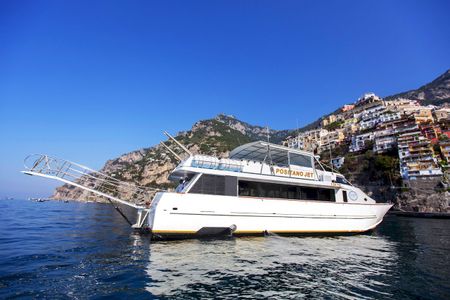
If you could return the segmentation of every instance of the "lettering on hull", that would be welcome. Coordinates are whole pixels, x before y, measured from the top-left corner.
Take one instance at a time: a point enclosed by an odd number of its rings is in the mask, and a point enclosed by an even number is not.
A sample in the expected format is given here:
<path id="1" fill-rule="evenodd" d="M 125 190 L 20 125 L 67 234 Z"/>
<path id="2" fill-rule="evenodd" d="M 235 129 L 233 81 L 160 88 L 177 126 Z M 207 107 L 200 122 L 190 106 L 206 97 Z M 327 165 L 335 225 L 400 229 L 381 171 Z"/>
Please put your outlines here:
<path id="1" fill-rule="evenodd" d="M 314 173 L 309 171 L 292 170 L 285 168 L 275 168 L 275 175 L 281 175 L 298 177 L 303 178 L 314 179 Z"/>

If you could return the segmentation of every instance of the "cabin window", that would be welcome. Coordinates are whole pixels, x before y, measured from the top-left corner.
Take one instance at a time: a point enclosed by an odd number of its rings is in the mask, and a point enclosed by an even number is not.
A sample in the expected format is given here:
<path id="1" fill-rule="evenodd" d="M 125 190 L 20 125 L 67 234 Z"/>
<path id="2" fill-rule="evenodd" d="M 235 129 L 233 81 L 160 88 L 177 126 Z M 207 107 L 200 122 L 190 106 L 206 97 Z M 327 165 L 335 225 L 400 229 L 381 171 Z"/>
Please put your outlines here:
<path id="1" fill-rule="evenodd" d="M 335 202 L 335 191 L 332 189 L 308 187 L 270 183 L 257 182 L 243 181 L 239 181 L 239 196 L 246 196 L 268 198 L 276 198 L 291 199 L 308 200 L 331 201 Z"/>
<path id="2" fill-rule="evenodd" d="M 293 153 L 289 153 L 290 159 L 290 164 L 304 167 L 312 168 L 311 156 L 310 158 L 310 156 Z"/>
<path id="3" fill-rule="evenodd" d="M 336 183 L 344 184 L 349 185 L 351 184 L 345 179 L 346 178 L 340 176 L 336 176 Z"/>
<path id="4" fill-rule="evenodd" d="M 239 195 L 242 196 L 250 196 L 250 188 L 251 182 L 240 181 L 239 184 Z"/>
<path id="5" fill-rule="evenodd" d="M 288 156 L 284 153 L 280 155 L 271 155 L 272 162 L 279 166 L 284 166 L 288 167 L 289 165 Z"/>
<path id="6" fill-rule="evenodd" d="M 189 190 L 189 193 L 210 194 L 214 195 L 218 195 L 237 196 L 237 177 L 227 176 L 221 176 L 202 174 L 199 179 L 195 182 L 194 186 Z"/>
<path id="7" fill-rule="evenodd" d="M 348 192 L 344 190 L 342 191 L 343 195 L 343 200 L 344 202 L 348 202 L 347 193 Z"/>
<path id="8" fill-rule="evenodd" d="M 290 199 L 296 199 L 297 197 L 297 188 L 294 186 L 288 186 L 287 191 L 287 198 Z"/>
<path id="9" fill-rule="evenodd" d="M 318 196 L 318 200 L 323 201 L 330 201 L 332 198 L 334 202 L 335 196 L 334 198 L 335 194 L 334 190 L 328 189 L 317 189 Z"/>

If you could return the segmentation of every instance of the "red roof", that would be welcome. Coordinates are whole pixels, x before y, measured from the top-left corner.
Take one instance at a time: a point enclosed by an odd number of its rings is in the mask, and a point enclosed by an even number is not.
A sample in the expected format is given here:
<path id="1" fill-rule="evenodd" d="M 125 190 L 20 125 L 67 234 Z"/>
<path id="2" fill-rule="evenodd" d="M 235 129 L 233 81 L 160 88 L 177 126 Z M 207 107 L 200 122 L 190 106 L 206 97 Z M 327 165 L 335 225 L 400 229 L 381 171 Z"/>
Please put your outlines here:
<path id="1" fill-rule="evenodd" d="M 450 137 L 450 131 L 445 131 L 440 134 L 442 134 L 446 135 L 449 139 Z M 438 142 L 438 138 L 435 138 L 431 140 L 432 145 L 433 144 L 436 144 Z"/>

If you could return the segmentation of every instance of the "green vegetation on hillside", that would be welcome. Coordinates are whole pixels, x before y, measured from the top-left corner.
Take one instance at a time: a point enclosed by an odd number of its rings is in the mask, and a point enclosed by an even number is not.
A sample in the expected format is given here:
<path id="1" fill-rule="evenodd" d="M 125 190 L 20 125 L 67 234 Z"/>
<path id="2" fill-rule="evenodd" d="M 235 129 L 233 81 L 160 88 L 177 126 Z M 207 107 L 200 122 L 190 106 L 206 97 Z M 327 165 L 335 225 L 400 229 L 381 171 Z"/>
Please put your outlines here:
<path id="1" fill-rule="evenodd" d="M 324 129 L 331 131 L 335 130 L 341 127 L 344 123 L 344 121 L 336 121 L 332 123 L 331 123 L 324 127 Z"/>
<path id="2" fill-rule="evenodd" d="M 186 135 L 181 135 L 176 138 L 185 145 L 193 144 L 200 146 L 200 153 L 211 155 L 219 155 L 222 153 L 232 150 L 238 146 L 252 141 L 249 137 L 236 130 L 231 128 L 225 124 L 216 120 L 206 120 L 200 122 L 199 128 L 193 131 L 189 131 Z"/>
<path id="3" fill-rule="evenodd" d="M 400 186 L 401 184 L 401 178 L 398 170 L 399 166 L 399 161 L 397 149 L 393 149 L 388 152 L 381 154 L 375 154 L 372 150 L 368 150 L 362 153 L 347 153 L 345 156 L 345 162 L 339 171 L 345 176 L 356 183 L 362 185 L 368 185 L 378 183 L 391 186 L 391 185 Z"/>

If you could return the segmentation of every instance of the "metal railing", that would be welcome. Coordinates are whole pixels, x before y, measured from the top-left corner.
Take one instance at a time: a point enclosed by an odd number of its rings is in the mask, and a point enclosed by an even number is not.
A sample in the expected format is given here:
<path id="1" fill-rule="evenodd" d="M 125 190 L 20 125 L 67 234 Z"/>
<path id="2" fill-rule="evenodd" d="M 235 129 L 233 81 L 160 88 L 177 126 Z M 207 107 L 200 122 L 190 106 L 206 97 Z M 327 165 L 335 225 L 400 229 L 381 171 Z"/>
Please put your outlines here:
<path id="1" fill-rule="evenodd" d="M 34 154 L 25 158 L 24 165 L 26 169 L 23 173 L 36 176 L 44 177 L 57 180 L 69 184 L 107 198 L 120 203 L 137 208 L 144 208 L 144 202 L 150 202 L 154 193 L 162 190 L 156 188 L 144 187 L 131 183 L 122 181 L 109 175 L 94 170 L 90 168 L 76 163 L 42 154 Z M 129 199 L 124 200 L 120 198 Z"/>

